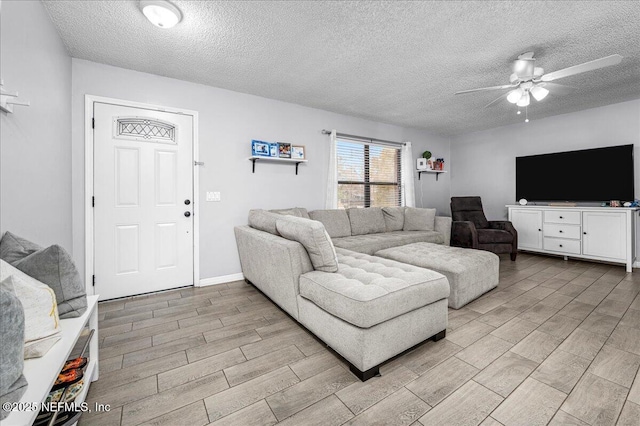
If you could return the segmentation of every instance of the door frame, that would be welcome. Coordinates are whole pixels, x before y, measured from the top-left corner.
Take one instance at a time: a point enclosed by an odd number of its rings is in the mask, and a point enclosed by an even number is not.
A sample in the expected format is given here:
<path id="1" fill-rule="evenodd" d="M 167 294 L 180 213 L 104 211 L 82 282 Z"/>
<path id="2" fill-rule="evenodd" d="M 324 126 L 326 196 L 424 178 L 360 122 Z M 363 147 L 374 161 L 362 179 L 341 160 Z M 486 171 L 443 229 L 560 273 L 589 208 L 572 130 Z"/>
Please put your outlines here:
<path id="1" fill-rule="evenodd" d="M 198 124 L 198 111 L 176 108 L 85 94 L 85 101 L 84 124 L 85 130 L 84 203 L 85 219 L 85 282 L 87 294 L 97 294 L 93 285 L 93 277 L 95 269 L 94 250 L 94 209 L 92 203 L 92 199 L 94 192 L 94 133 L 92 125 L 94 102 L 119 106 L 139 108 L 156 111 L 173 113 L 191 116 L 193 120 L 192 145 L 192 151 L 193 213 L 193 285 L 197 287 L 200 281 L 200 274 L 199 261 L 200 257 L 199 226 L 199 177 L 196 163 L 198 159 L 199 147 Z"/>

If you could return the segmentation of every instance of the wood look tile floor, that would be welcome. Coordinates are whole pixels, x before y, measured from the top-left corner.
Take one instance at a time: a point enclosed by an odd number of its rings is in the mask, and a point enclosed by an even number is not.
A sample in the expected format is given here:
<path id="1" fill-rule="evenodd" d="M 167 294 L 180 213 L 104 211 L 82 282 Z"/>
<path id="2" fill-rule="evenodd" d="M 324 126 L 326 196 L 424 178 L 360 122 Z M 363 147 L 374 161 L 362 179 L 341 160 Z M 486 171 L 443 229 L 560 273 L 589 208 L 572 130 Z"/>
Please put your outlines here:
<path id="1" fill-rule="evenodd" d="M 85 413 L 81 425 L 270 425 L 278 423 L 293 425 L 524 425 L 640 425 L 640 270 L 628 275 L 622 267 L 539 256 L 520 253 L 516 262 L 501 257 L 499 287 L 459 310 L 449 310 L 449 326 L 446 340 L 426 343 L 381 367 L 381 376 L 362 383 L 349 370 L 345 362 L 250 285 L 243 281 L 202 288 L 190 288 L 100 303 L 100 379 L 91 386 L 87 402 L 112 405 L 108 413 Z"/>

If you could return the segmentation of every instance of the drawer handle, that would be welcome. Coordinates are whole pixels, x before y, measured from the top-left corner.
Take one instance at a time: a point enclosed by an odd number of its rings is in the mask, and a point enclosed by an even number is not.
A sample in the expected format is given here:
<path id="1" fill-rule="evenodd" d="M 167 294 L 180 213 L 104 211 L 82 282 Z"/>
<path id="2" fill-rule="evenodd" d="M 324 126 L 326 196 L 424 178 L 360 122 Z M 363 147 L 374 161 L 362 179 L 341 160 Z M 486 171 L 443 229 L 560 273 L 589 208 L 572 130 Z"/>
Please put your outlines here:
<path id="1" fill-rule="evenodd" d="M 560 219 L 563 219 L 563 216 L 559 216 Z"/>
<path id="2" fill-rule="evenodd" d="M 543 230 L 539 228 L 538 231 L 542 232 L 541 231 Z"/>
<path id="3" fill-rule="evenodd" d="M 563 233 L 563 231 L 561 230 L 559 230 L 559 233 Z"/>
<path id="4" fill-rule="evenodd" d="M 583 232 L 584 235 L 588 235 L 587 234 L 586 230 L 585 232 Z"/>
<path id="5" fill-rule="evenodd" d="M 560 243 L 559 247 L 563 247 L 562 243 L 561 245 Z"/>

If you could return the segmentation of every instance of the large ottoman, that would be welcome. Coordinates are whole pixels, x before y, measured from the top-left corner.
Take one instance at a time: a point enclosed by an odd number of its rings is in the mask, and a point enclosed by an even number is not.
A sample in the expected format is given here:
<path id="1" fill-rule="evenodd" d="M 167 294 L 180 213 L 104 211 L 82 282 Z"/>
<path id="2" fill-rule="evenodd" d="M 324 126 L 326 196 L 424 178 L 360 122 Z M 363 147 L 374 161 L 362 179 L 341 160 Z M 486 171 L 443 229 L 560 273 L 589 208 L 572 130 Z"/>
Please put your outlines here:
<path id="1" fill-rule="evenodd" d="M 454 309 L 458 309 L 490 290 L 498 286 L 499 278 L 499 257 L 491 252 L 486 251 L 453 247 L 429 243 L 420 242 L 382 250 L 375 253 L 376 256 L 432 270 L 445 275 L 448 279 L 450 287 L 448 306 Z"/>

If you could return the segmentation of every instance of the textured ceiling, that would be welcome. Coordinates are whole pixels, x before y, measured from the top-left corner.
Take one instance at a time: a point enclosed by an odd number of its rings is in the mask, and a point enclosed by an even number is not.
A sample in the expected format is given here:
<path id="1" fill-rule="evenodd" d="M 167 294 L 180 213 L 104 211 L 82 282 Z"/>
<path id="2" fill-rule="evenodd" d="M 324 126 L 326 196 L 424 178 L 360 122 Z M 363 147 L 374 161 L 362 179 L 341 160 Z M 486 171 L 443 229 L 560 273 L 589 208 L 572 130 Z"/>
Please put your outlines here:
<path id="1" fill-rule="evenodd" d="M 219 1 L 174 1 L 184 14 L 183 22 L 168 31 L 151 26 L 139 10 L 137 1 L 43 1 L 72 56 L 111 65 L 171 77 L 399 125 L 423 128 L 446 136 L 521 122 L 522 118 L 506 100 L 487 109 L 483 107 L 502 92 L 488 92 L 453 96 L 459 90 L 508 83 L 512 60 L 520 53 L 533 50 L 539 65 L 548 72 L 617 53 L 625 57 L 620 65 L 556 81 L 578 89 L 566 96 L 551 94 L 544 100 L 529 107 L 529 118 L 534 119 L 640 98 L 640 2 L 583 2 L 541 1 L 451 2 Z"/>

